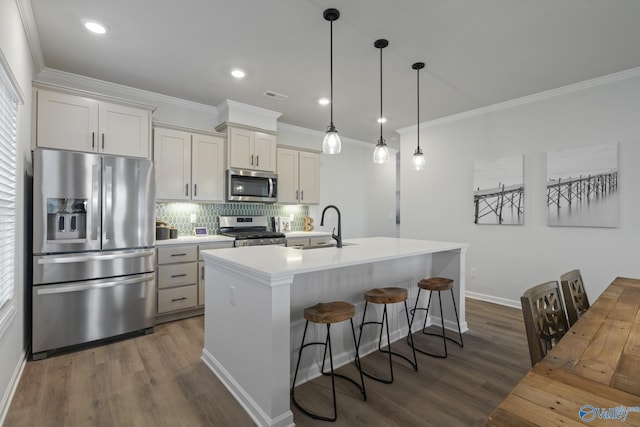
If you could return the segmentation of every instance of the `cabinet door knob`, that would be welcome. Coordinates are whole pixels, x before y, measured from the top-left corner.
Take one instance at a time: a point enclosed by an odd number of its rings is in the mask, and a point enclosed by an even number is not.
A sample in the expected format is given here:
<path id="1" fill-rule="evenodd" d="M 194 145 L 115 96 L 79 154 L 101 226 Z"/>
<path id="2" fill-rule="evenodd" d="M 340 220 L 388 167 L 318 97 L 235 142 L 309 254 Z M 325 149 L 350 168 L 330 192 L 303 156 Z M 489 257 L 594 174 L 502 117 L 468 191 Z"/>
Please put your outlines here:
<path id="1" fill-rule="evenodd" d="M 196 196 L 197 196 L 197 184 L 194 184 L 194 191 L 193 195 Z"/>
<path id="2" fill-rule="evenodd" d="M 259 166 L 259 155 L 256 155 L 256 166 Z"/>
<path id="3" fill-rule="evenodd" d="M 251 156 L 251 165 L 253 165 L 254 157 L 253 153 Z"/>
<path id="4" fill-rule="evenodd" d="M 105 135 L 106 134 L 102 133 L 102 148 L 104 151 L 105 143 Z"/>
<path id="5" fill-rule="evenodd" d="M 95 148 L 95 132 L 92 132 L 92 149 Z"/>
<path id="6" fill-rule="evenodd" d="M 187 184 L 185 184 L 185 194 L 186 196 L 190 195 L 188 193 L 188 189 L 189 185 Z"/>
<path id="7" fill-rule="evenodd" d="M 296 195 L 295 197 L 297 201 L 299 198 L 299 190 L 296 190 Z"/>
<path id="8" fill-rule="evenodd" d="M 305 191 L 301 190 L 301 200 L 304 200 L 304 192 Z"/>

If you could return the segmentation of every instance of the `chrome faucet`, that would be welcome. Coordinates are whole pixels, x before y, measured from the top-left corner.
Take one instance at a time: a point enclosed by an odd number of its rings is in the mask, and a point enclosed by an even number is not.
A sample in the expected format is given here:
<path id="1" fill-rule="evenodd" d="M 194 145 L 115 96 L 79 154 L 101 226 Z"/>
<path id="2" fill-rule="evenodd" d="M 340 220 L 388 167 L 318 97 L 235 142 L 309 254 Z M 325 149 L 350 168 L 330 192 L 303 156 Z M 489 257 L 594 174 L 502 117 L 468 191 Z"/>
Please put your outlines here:
<path id="1" fill-rule="evenodd" d="M 324 216 L 327 209 L 331 208 L 335 209 L 338 215 L 338 233 L 336 236 L 335 231 L 335 226 L 333 229 L 332 234 L 332 238 L 336 240 L 337 244 L 335 245 L 339 248 L 342 248 L 342 244 L 341 223 L 341 214 L 339 209 L 334 205 L 329 205 L 324 208 L 322 213 L 320 225 L 324 227 Z"/>

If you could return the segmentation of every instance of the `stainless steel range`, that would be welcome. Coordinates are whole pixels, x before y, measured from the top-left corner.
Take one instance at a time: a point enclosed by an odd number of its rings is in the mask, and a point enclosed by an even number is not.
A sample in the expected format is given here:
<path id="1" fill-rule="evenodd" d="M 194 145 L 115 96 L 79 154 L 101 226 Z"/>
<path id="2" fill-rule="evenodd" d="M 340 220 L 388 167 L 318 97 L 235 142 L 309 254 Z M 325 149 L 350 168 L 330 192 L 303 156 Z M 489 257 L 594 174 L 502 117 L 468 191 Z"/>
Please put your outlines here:
<path id="1" fill-rule="evenodd" d="M 234 247 L 261 245 L 285 245 L 285 234 L 268 230 L 268 217 L 264 216 L 219 216 L 220 234 L 235 238 Z"/>

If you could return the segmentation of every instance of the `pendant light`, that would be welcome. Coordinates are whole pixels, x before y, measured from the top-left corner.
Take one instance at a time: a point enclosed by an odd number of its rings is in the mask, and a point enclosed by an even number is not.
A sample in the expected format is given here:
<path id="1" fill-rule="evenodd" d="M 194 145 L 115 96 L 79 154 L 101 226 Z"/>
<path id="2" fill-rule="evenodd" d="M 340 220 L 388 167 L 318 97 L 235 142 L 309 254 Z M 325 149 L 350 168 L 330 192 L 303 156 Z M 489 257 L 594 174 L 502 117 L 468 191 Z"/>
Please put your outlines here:
<path id="1" fill-rule="evenodd" d="M 373 162 L 377 164 L 383 164 L 388 162 L 389 158 L 389 151 L 384 139 L 383 138 L 383 109 L 382 94 L 383 96 L 382 87 L 382 49 L 388 46 L 388 40 L 384 39 L 379 39 L 374 42 L 374 46 L 380 50 L 380 115 L 379 119 L 380 125 L 380 137 L 373 154 Z"/>
<path id="2" fill-rule="evenodd" d="M 419 71 L 425 67 L 425 63 L 421 62 L 417 62 L 412 65 L 412 69 L 416 70 L 417 74 L 417 147 L 413 155 L 412 160 L 412 164 L 415 170 L 424 170 L 426 161 L 422 151 L 419 144 L 420 128 L 420 102 L 419 79 Z"/>
<path id="3" fill-rule="evenodd" d="M 323 15 L 325 20 L 330 21 L 330 80 L 331 84 L 330 101 L 330 109 L 331 115 L 330 124 L 323 140 L 323 153 L 330 154 L 338 154 L 341 150 L 341 141 L 333 122 L 333 32 L 332 30 L 334 21 L 338 19 L 340 15 L 338 9 L 330 8 L 324 11 Z"/>

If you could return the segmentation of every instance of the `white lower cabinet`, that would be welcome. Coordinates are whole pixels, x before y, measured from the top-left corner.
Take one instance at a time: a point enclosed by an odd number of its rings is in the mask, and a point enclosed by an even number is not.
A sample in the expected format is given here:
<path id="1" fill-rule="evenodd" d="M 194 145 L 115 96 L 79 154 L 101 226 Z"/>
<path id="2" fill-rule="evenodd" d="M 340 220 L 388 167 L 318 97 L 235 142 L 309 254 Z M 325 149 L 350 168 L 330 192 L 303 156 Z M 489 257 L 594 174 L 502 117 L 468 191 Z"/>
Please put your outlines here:
<path id="1" fill-rule="evenodd" d="M 158 323 L 175 320 L 196 315 L 203 314 L 205 285 L 204 264 L 201 253 L 204 250 L 233 247 L 233 241 L 214 242 L 162 245 L 157 248 L 157 314 L 156 319 Z"/>
<path id="2" fill-rule="evenodd" d="M 157 258 L 158 262 L 157 271 L 157 285 L 158 291 L 157 299 L 158 303 L 157 312 L 158 315 L 189 308 L 193 308 L 197 306 L 197 247 L 192 245 L 186 246 L 166 246 L 157 248 Z"/>
<path id="3" fill-rule="evenodd" d="M 232 241 L 223 241 L 225 242 L 204 243 L 198 245 L 198 251 L 199 255 L 198 260 L 198 306 L 204 306 L 205 299 L 205 264 L 202 257 L 202 251 L 204 250 L 224 248 L 233 248 L 234 242 Z"/>
<path id="4" fill-rule="evenodd" d="M 301 246 L 308 247 L 313 247 L 328 246 L 333 244 L 332 239 L 330 235 L 321 235 L 323 236 L 303 237 L 290 237 L 286 238 L 286 246 L 289 247 Z"/>

